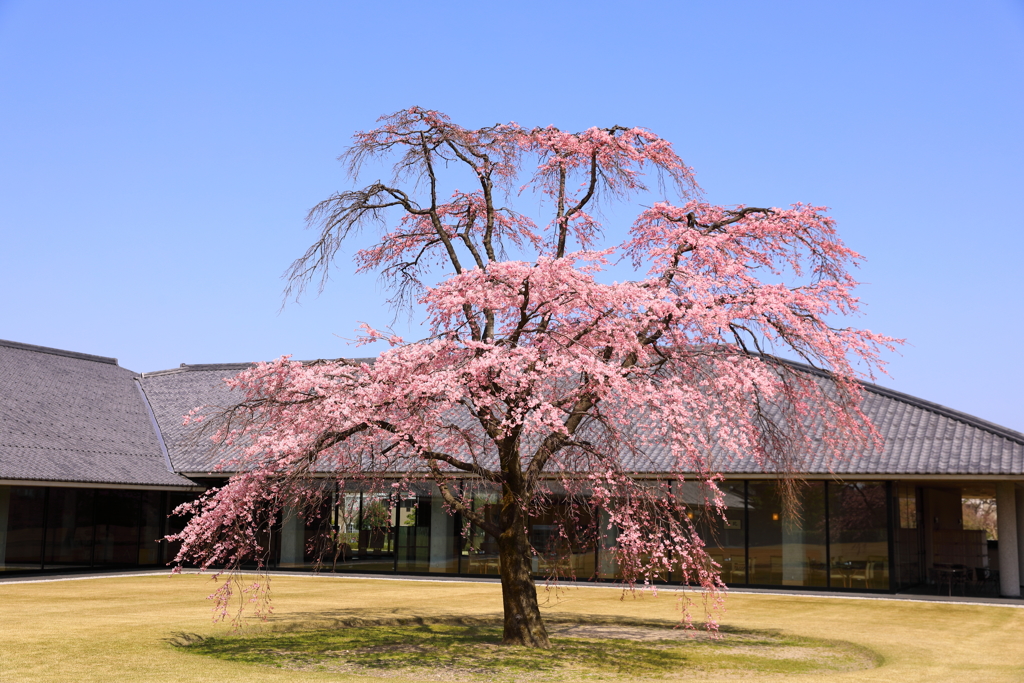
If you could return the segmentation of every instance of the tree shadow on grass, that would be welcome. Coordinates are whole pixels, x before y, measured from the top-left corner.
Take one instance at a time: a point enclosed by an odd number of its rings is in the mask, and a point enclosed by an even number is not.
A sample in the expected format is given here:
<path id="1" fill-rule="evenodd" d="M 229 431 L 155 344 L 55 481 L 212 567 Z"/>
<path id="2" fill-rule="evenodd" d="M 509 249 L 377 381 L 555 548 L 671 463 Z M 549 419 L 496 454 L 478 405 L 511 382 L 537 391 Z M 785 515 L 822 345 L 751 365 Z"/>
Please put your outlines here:
<path id="1" fill-rule="evenodd" d="M 500 612 L 468 616 L 463 614 L 438 612 L 420 613 L 401 608 L 374 609 L 348 608 L 305 612 L 295 612 L 284 615 L 272 615 L 261 623 L 268 629 L 279 632 L 304 631 L 313 629 L 354 628 L 381 626 L 409 626 L 432 625 L 468 626 L 490 626 L 502 624 L 503 616 Z M 588 625 L 610 627 L 625 627 L 651 629 L 673 633 L 678 637 L 705 639 L 715 639 L 716 635 L 754 635 L 772 637 L 781 636 L 781 631 L 770 629 L 743 629 L 727 625 L 719 625 L 717 632 L 707 631 L 701 624 L 692 629 L 683 628 L 678 620 L 658 619 L 642 619 L 610 615 L 577 613 L 573 614 L 544 614 L 544 623 L 555 630 L 562 630 L 569 625 Z"/>
<path id="2" fill-rule="evenodd" d="M 367 616 L 365 610 L 345 609 L 286 616 L 250 633 L 226 637 L 210 637 L 178 632 L 166 641 L 181 651 L 243 663 L 297 670 L 314 670 L 385 675 L 403 674 L 450 680 L 476 680 L 508 675 L 549 680 L 598 677 L 668 676 L 704 674 L 711 672 L 747 675 L 754 674 L 837 672 L 872 668 L 881 662 L 871 650 L 849 643 L 788 635 L 779 631 L 723 627 L 718 634 L 681 629 L 673 622 L 590 615 L 557 615 L 546 618 L 553 645 L 551 651 L 501 645 L 501 615 L 412 614 L 386 609 Z"/>

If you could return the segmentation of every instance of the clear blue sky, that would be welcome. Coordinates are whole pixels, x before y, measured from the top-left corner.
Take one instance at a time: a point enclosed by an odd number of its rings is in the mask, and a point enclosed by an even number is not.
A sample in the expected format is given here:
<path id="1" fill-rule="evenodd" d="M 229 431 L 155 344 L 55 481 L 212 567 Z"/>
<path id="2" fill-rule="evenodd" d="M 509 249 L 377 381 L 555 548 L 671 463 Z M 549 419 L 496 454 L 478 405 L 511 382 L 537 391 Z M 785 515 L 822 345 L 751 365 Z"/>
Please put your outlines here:
<path id="1" fill-rule="evenodd" d="M 1024 360 L 1024 274 L 1024 4 L 1019 0 L 960 2 L 461 2 L 69 2 L 0 0 L 0 338 L 118 357 L 130 370 L 151 371 L 189 363 L 248 361 L 290 353 L 301 359 L 358 354 L 346 343 L 358 321 L 389 322 L 376 281 L 338 268 L 326 293 L 280 309 L 283 271 L 312 239 L 301 222 L 309 206 L 348 184 L 336 159 L 354 130 L 372 127 L 375 117 L 413 104 L 442 110 L 467 127 L 506 121 L 573 129 L 614 124 L 644 126 L 673 141 L 713 202 L 780 206 L 799 201 L 830 205 L 846 241 L 869 259 L 860 273 L 865 314 L 856 324 L 910 340 L 882 384 L 1024 431 Z"/>

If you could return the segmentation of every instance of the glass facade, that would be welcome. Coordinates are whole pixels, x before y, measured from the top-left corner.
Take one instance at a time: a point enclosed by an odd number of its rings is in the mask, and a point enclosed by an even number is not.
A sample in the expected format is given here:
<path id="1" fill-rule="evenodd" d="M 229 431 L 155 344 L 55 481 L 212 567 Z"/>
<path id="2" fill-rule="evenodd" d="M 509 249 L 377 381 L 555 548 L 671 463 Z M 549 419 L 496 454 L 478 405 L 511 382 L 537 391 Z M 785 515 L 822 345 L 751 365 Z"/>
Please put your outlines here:
<path id="1" fill-rule="evenodd" d="M 498 560 L 498 547 L 497 540 L 477 525 L 469 523 L 460 551 L 460 573 L 469 574 L 498 576 L 500 571 Z M 500 493 L 479 485 L 473 493 L 472 500 L 472 511 L 487 520 L 497 523 L 500 512 Z"/>
<path id="2" fill-rule="evenodd" d="M 920 526 L 922 499 L 920 487 L 915 485 L 901 482 L 892 486 L 894 500 L 891 504 L 896 510 L 896 518 L 893 527 L 893 543 L 894 547 L 892 572 L 895 588 L 905 588 L 920 584 L 924 578 L 924 569 L 925 563 L 923 555 L 925 548 L 922 542 L 922 530 Z"/>
<path id="3" fill-rule="evenodd" d="M 61 566 L 69 568 L 83 568 L 92 566 L 95 558 L 96 528 L 94 521 L 96 502 L 95 489 L 51 488 L 49 492 L 46 527 L 46 550 L 42 563 L 47 566 Z"/>
<path id="4" fill-rule="evenodd" d="M 724 496 L 726 508 L 725 518 L 705 506 L 710 493 L 697 482 L 686 482 L 675 485 L 682 488 L 682 497 L 687 509 L 686 513 L 705 542 L 709 556 L 719 567 L 723 580 L 728 584 L 744 584 L 749 583 L 746 540 L 747 516 L 745 482 L 723 482 L 719 487 Z M 670 580 L 678 579 L 675 571 Z"/>
<path id="5" fill-rule="evenodd" d="M 555 496 L 541 514 L 530 521 L 530 542 L 537 554 L 533 561 L 533 571 L 536 575 L 566 577 L 584 580 L 593 579 L 597 568 L 597 555 L 595 544 L 597 534 L 596 521 L 589 505 L 563 497 Z M 559 521 L 568 517 L 570 512 L 577 521 L 575 528 L 565 528 Z M 571 505 L 576 505 L 576 510 L 566 510 Z"/>
<path id="6" fill-rule="evenodd" d="M 751 481 L 748 488 L 750 584 L 778 586 L 828 586 L 828 556 L 826 544 L 825 482 L 806 482 L 796 487 L 792 504 L 787 505 L 779 485 L 772 481 Z"/>
<path id="7" fill-rule="evenodd" d="M 0 565 L 4 571 L 18 571 L 42 569 L 42 552 L 46 526 L 45 513 L 47 508 L 46 501 L 48 489 L 41 487 L 12 487 L 3 487 L 7 489 L 6 502 L 6 512 L 5 551 L 3 561 Z"/>
<path id="8" fill-rule="evenodd" d="M 891 570 L 894 552 L 903 566 L 911 564 L 916 551 L 901 537 L 918 525 L 914 490 L 881 482 L 804 482 L 796 487 L 793 503 L 787 506 L 777 481 L 768 480 L 722 482 L 726 516 L 706 511 L 707 491 L 698 483 L 671 483 L 683 514 L 694 524 L 727 585 L 814 587 L 844 590 L 885 590 L 912 582 Z M 336 492 L 302 524 L 274 523 L 261 532 L 268 566 L 346 572 L 496 576 L 500 570 L 497 540 L 458 514 L 449 514 L 434 484 L 425 482 L 402 494 L 371 493 L 352 486 Z M 0 571 L 79 569 L 109 566 L 164 566 L 177 550 L 158 539 L 181 528 L 185 520 L 167 515 L 174 507 L 194 497 L 187 493 L 51 487 L 0 486 Z M 534 576 L 600 580 L 619 579 L 614 532 L 605 513 L 551 491 L 545 511 L 528 523 L 529 539 L 536 552 L 533 563 Z M 500 507 L 500 493 L 478 484 L 471 495 L 474 512 L 496 520 Z M 577 505 L 578 526 L 570 529 L 560 526 L 569 505 Z M 684 580 L 676 565 L 660 578 L 671 583 Z M 294 561 L 285 561 L 283 548 L 293 548 Z"/>
<path id="9" fill-rule="evenodd" d="M 884 590 L 889 588 L 889 548 L 887 528 L 887 505 L 886 484 L 879 482 L 860 482 L 856 483 L 829 483 L 829 527 L 832 585 L 836 587 Z"/>
<path id="10" fill-rule="evenodd" d="M 889 513 L 900 516 L 884 482 L 802 482 L 795 487 L 794 504 L 787 507 L 777 481 L 728 481 L 720 484 L 726 508 L 724 517 L 705 508 L 708 492 L 700 483 L 671 483 L 682 509 L 705 541 L 708 553 L 728 585 L 830 588 L 836 590 L 890 590 Z M 335 497 L 335 510 L 321 513 L 318 519 L 332 518 L 337 530 L 339 560 L 333 563 L 330 551 L 318 567 L 326 570 L 418 574 L 441 573 L 497 577 L 500 567 L 497 540 L 459 515 L 449 515 L 434 485 L 424 484 L 392 502 L 387 496 L 348 491 Z M 579 521 L 576 529 L 564 529 L 558 524 L 573 501 L 551 492 L 546 510 L 528 522 L 529 539 L 536 553 L 532 567 L 536 578 L 558 577 L 585 580 L 613 580 L 621 578 L 616 559 L 615 528 L 609 528 L 609 517 L 598 509 L 596 519 L 585 501 L 576 511 Z M 496 520 L 500 506 L 499 492 L 479 485 L 472 494 L 473 511 Z M 659 578 L 669 583 L 684 580 L 677 567 Z M 306 569 L 317 568 L 315 552 L 307 551 Z M 307 523 L 307 546 L 315 534 L 314 522 Z"/>
<path id="11" fill-rule="evenodd" d="M 175 549 L 157 540 L 179 529 L 183 521 L 167 517 L 172 508 L 193 496 L 186 494 L 152 491 L 58 487 L 0 486 L 0 572 L 86 569 L 99 567 L 160 566 L 173 557 Z"/>

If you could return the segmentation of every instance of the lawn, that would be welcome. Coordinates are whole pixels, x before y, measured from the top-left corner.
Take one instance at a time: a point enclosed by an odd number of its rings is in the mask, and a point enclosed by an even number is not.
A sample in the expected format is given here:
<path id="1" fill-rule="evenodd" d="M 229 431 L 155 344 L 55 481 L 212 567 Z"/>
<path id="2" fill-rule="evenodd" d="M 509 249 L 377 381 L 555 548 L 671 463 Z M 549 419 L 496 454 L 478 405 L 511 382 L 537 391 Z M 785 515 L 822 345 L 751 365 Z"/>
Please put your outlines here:
<path id="1" fill-rule="evenodd" d="M 177 633 L 193 634 L 217 643 L 231 643 L 227 626 L 212 623 L 206 596 L 213 588 L 208 576 L 187 575 L 110 578 L 27 584 L 0 584 L 0 678 L 4 683 L 27 681 L 331 681 L 401 681 L 415 678 L 358 676 L 350 673 L 284 670 L 233 658 L 206 655 L 172 644 Z M 1024 680 L 1024 608 L 768 595 L 731 595 L 723 621 L 727 632 L 766 635 L 792 644 L 824 639 L 875 654 L 879 667 L 841 673 L 778 674 L 772 678 L 806 681 L 956 681 L 976 679 L 989 683 Z M 295 577 L 273 577 L 274 613 L 270 621 L 247 630 L 249 636 L 292 643 L 335 637 L 333 627 L 356 620 L 399 623 L 409 619 L 478 621 L 500 613 L 500 589 L 496 584 L 399 581 Z M 676 617 L 674 595 L 670 592 L 633 598 L 613 589 L 587 587 L 549 595 L 544 611 L 555 624 L 610 624 L 671 623 Z M 621 639 L 605 643 L 620 668 L 624 643 Z M 445 628 L 431 627 L 430 639 L 454 637 Z M 382 632 L 366 631 L 365 637 L 380 638 Z M 717 674 L 705 674 L 702 680 L 716 680 Z M 613 636 L 630 635 L 627 627 Z"/>

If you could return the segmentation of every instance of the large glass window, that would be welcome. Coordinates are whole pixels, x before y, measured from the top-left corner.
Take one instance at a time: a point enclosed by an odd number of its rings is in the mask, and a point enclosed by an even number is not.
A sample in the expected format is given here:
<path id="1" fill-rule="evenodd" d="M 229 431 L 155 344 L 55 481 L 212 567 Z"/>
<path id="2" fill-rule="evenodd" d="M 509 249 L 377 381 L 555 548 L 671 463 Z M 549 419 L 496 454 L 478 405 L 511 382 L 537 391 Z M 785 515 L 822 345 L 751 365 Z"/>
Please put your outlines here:
<path id="1" fill-rule="evenodd" d="M 686 515 L 693 523 L 705 544 L 706 552 L 720 568 L 721 578 L 728 584 L 743 584 L 748 583 L 745 541 L 745 531 L 746 507 L 744 482 L 721 483 L 719 487 L 723 495 L 726 508 L 724 519 L 717 511 L 707 508 L 711 501 L 711 492 L 705 484 L 690 481 L 676 484 L 677 496 L 685 505 Z M 672 581 L 680 580 L 679 571 L 673 571 Z"/>
<path id="2" fill-rule="evenodd" d="M 838 588 L 889 589 L 889 572 L 887 522 L 887 505 L 885 484 L 880 482 L 859 482 L 839 483 L 829 482 L 829 522 L 832 586 Z M 916 514 L 912 519 L 916 526 Z"/>
<path id="3" fill-rule="evenodd" d="M 597 560 L 597 578 L 621 580 L 626 576 L 620 563 L 632 561 L 636 580 L 642 582 L 649 578 L 641 573 L 651 571 L 650 580 L 658 582 L 668 582 L 672 577 L 671 565 L 672 557 L 666 558 L 669 566 L 664 562 L 660 561 L 651 562 L 650 553 L 642 553 L 638 556 L 632 557 L 626 555 L 629 551 L 617 543 L 623 529 L 612 523 L 609 514 L 601 509 L 598 515 L 599 550 Z M 659 499 L 662 504 L 670 504 L 669 491 L 671 487 L 678 485 L 677 481 L 650 479 L 639 484 L 647 489 L 646 495 Z M 658 510 L 668 510 L 668 505 L 658 505 Z M 667 522 L 662 530 L 667 531 Z M 677 575 L 676 579 L 682 578 Z"/>
<path id="4" fill-rule="evenodd" d="M 461 573 L 472 574 L 498 575 L 500 570 L 497 540 L 477 525 L 471 523 L 466 531 L 462 551 Z M 484 516 L 484 518 L 497 524 L 500 511 L 500 493 L 481 487 L 474 491 L 472 499 L 473 511 Z"/>
<path id="5" fill-rule="evenodd" d="M 165 536 L 179 534 L 187 524 L 189 517 L 172 514 L 180 505 L 195 500 L 196 495 L 189 493 L 169 492 L 166 496 L 165 511 L 166 516 L 165 525 Z M 161 542 L 163 553 L 163 563 L 171 563 L 179 552 L 181 545 L 180 541 L 168 542 Z"/>
<path id="6" fill-rule="evenodd" d="M 94 535 L 93 513 L 95 501 L 95 490 L 88 489 L 59 488 L 55 487 L 50 489 L 47 518 L 47 548 L 45 556 L 45 566 L 60 565 L 66 567 L 90 567 L 93 563 Z"/>
<path id="7" fill-rule="evenodd" d="M 436 486 L 431 485 L 432 494 L 426 502 L 421 501 L 420 505 L 430 504 L 429 521 L 429 558 L 428 571 L 434 573 L 457 573 L 459 569 L 459 553 L 461 542 L 461 515 L 452 515 L 445 509 L 444 502 Z"/>
<path id="8" fill-rule="evenodd" d="M 884 590 L 890 588 L 889 509 L 895 529 L 893 541 L 899 571 L 893 583 L 907 586 L 920 579 L 921 494 L 914 486 L 894 485 L 889 490 L 884 482 L 805 482 L 797 485 L 793 505 L 785 506 L 778 481 L 733 481 L 720 484 L 726 504 L 725 518 L 705 510 L 709 491 L 699 482 L 651 481 L 650 487 L 673 487 L 679 511 L 693 523 L 727 585 L 830 586 L 835 589 Z M 195 496 L 191 494 L 120 490 L 0 486 L 0 572 L 110 565 L 153 565 L 169 561 L 178 548 L 158 545 L 157 539 L 181 529 L 186 520 L 180 517 L 164 518 L 169 509 Z M 426 481 L 399 497 L 389 493 L 371 493 L 355 483 L 336 493 L 305 524 L 304 564 L 320 562 L 324 570 L 347 571 L 498 575 L 500 568 L 497 540 L 460 516 L 448 514 L 436 485 Z M 588 499 L 572 500 L 554 489 L 541 512 L 528 521 L 529 540 L 535 551 L 532 571 L 538 577 L 622 579 L 616 555 L 616 532 L 605 512 L 592 510 Z M 476 484 L 470 499 L 474 511 L 497 523 L 501 495 L 495 488 Z M 268 525 L 258 535 L 268 557 L 278 557 L 281 528 Z M 675 559 L 672 570 L 659 573 L 658 580 L 678 582 L 684 578 Z M 569 528 L 561 525 L 572 516 L 579 522 Z"/>
<path id="9" fill-rule="evenodd" d="M 140 501 L 140 530 L 138 560 L 139 565 L 156 565 L 162 563 L 160 539 L 163 535 L 165 516 L 163 512 L 163 493 L 155 491 L 141 492 Z"/>
<path id="10" fill-rule="evenodd" d="M 345 489 L 336 493 L 332 515 L 333 543 L 330 556 L 323 559 L 325 567 L 330 567 L 333 571 L 350 570 L 358 570 L 362 557 L 360 550 L 362 493 L 355 487 L 348 484 Z"/>
<path id="11" fill-rule="evenodd" d="M 0 558 L 0 570 L 11 571 L 38 570 L 42 568 L 42 558 L 44 527 L 46 488 L 13 486 L 7 487 L 6 542 L 2 548 L 3 554 Z M 4 502 L 0 497 L 0 505 Z"/>
<path id="12" fill-rule="evenodd" d="M 806 482 L 796 485 L 791 505 L 786 505 L 778 481 L 750 481 L 749 486 L 748 511 L 750 524 L 748 569 L 751 584 L 795 586 L 827 586 L 828 570 L 825 539 L 825 499 L 823 482 Z"/>
<path id="13" fill-rule="evenodd" d="M 622 575 L 616 557 L 617 547 L 616 538 L 619 530 L 612 522 L 607 511 L 600 509 L 598 513 L 598 542 L 597 567 L 597 577 L 601 579 L 621 579 Z"/>
<path id="14" fill-rule="evenodd" d="M 364 571 L 393 572 L 395 563 L 394 530 L 398 509 L 392 505 L 390 494 L 365 492 L 362 495 L 361 522 L 359 532 L 359 544 L 358 548 L 359 568 Z"/>
<path id="15" fill-rule="evenodd" d="M 395 549 L 394 526 L 398 510 L 392 506 L 390 494 L 361 491 L 358 483 L 352 483 L 334 494 L 316 518 L 307 521 L 305 531 L 306 561 L 313 563 L 318 557 L 324 569 L 339 571 L 392 572 L 395 568 Z M 310 550 L 313 535 L 318 535 L 317 545 Z"/>
<path id="16" fill-rule="evenodd" d="M 108 490 L 100 489 L 95 492 L 95 509 L 96 541 L 94 555 L 94 564 L 129 565 L 138 563 L 139 539 L 139 524 L 140 492 L 127 490 Z"/>
<path id="17" fill-rule="evenodd" d="M 536 553 L 533 559 L 533 573 L 540 577 L 570 578 L 588 580 L 595 576 L 596 568 L 595 543 L 596 533 L 595 522 L 589 503 L 583 500 L 571 499 L 564 496 L 557 496 L 536 516 L 531 521 L 529 527 L 529 540 Z"/>
<path id="18" fill-rule="evenodd" d="M 195 498 L 194 494 L 64 487 L 0 487 L 0 571 L 21 571 L 33 569 L 68 569 L 107 565 L 156 565 L 171 561 L 178 547 L 165 547 L 161 540 L 164 535 L 180 531 L 186 520 L 176 517 L 166 520 L 172 507 Z"/>
<path id="19" fill-rule="evenodd" d="M 324 497 L 317 509 L 306 516 L 302 525 L 303 540 L 302 538 L 303 565 L 316 568 L 331 568 L 335 566 L 335 554 L 340 541 L 335 531 L 335 522 L 334 507 L 337 502 L 337 495 L 333 493 Z M 282 524 L 282 535 L 285 528 Z M 286 541 L 282 540 L 283 546 Z"/>
<path id="20" fill-rule="evenodd" d="M 599 550 L 597 560 L 597 578 L 622 580 L 625 574 L 620 563 L 634 559 L 624 555 L 628 551 L 619 545 L 618 538 L 623 530 L 613 523 L 607 511 L 601 509 L 598 513 L 598 525 L 597 529 Z M 662 502 L 667 502 L 669 487 L 676 485 L 674 481 L 662 480 L 649 480 L 639 484 L 648 489 L 649 494 L 655 497 L 662 496 Z M 633 578 L 643 582 L 647 577 L 638 575 L 651 568 L 650 555 L 642 552 L 633 564 L 634 572 L 639 574 Z M 656 581 L 667 582 L 670 578 L 671 571 L 662 563 L 652 568 L 655 575 L 651 578 Z"/>
<path id="21" fill-rule="evenodd" d="M 397 568 L 399 572 L 428 572 L 430 567 L 432 512 L 430 489 L 427 485 L 413 485 L 413 490 L 402 497 L 398 504 L 397 515 L 397 539 L 398 547 Z"/>
<path id="22" fill-rule="evenodd" d="M 920 488 L 915 485 L 903 482 L 893 486 L 898 519 L 893 532 L 894 554 L 892 572 L 895 577 L 895 583 L 898 588 L 913 586 L 923 581 L 923 546 L 922 542 L 923 530 L 919 525 L 921 502 Z"/>
<path id="23" fill-rule="evenodd" d="M 383 572 L 408 572 L 458 573 L 459 569 L 457 546 L 456 519 L 446 512 L 439 492 L 434 483 L 417 483 L 393 505 L 391 495 L 361 491 L 358 484 L 350 484 L 334 494 L 319 515 L 306 521 L 306 563 L 315 563 L 318 558 L 324 569 L 334 571 L 360 571 Z"/>

